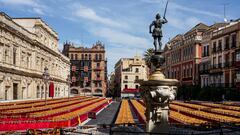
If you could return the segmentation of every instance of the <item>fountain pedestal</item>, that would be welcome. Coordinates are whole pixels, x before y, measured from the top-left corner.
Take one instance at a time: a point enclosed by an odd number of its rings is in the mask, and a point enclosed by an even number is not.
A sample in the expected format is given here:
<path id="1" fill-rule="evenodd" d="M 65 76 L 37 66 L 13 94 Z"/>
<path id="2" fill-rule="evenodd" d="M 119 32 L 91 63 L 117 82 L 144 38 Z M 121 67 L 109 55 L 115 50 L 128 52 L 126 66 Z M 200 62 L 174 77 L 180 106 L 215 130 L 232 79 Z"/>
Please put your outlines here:
<path id="1" fill-rule="evenodd" d="M 163 53 L 159 51 L 158 51 L 151 57 L 151 61 L 152 63 L 156 68 L 156 69 L 152 75 L 150 76 L 148 80 L 141 80 L 139 81 L 140 85 L 140 89 L 142 90 L 141 95 L 143 99 L 146 106 L 146 114 L 145 112 L 146 120 L 146 131 L 148 132 L 159 133 L 168 134 L 169 132 L 168 116 L 169 112 L 169 102 L 175 99 L 177 91 L 177 86 L 179 82 L 178 80 L 174 79 L 166 79 L 164 75 L 161 71 L 160 67 L 164 62 L 164 58 L 161 54 Z"/>

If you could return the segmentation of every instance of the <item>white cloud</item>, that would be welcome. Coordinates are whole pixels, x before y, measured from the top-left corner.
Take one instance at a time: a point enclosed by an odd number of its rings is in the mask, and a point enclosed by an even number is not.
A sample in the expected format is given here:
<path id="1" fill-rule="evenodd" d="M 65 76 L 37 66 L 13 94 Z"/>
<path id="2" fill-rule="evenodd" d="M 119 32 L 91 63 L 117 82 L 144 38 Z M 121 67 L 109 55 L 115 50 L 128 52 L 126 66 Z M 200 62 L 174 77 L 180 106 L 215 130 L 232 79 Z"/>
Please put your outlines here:
<path id="1" fill-rule="evenodd" d="M 98 15 L 92 8 L 87 7 L 80 4 L 79 3 L 77 7 L 74 12 L 73 10 L 75 16 L 83 18 L 94 22 L 97 23 L 103 24 L 107 26 L 122 28 L 126 28 L 127 26 L 127 24 L 125 23 L 116 21 L 110 18 Z"/>
<path id="2" fill-rule="evenodd" d="M 32 0 L 0 0 L 1 3 L 12 5 L 19 5 L 32 6 L 36 5 L 36 3 Z"/>
<path id="3" fill-rule="evenodd" d="M 151 45 L 150 41 L 143 37 L 135 36 L 128 33 L 115 30 L 108 28 L 101 28 L 99 29 L 93 29 L 92 32 L 95 35 L 104 38 L 110 43 L 114 44 L 118 44 L 119 46 L 124 45 L 125 47 L 132 48 L 148 48 L 149 45 Z M 125 49 L 124 47 L 123 49 Z"/>
<path id="4" fill-rule="evenodd" d="M 186 6 L 185 6 L 178 4 L 175 2 L 170 1 L 168 6 L 168 10 L 169 9 L 175 10 L 186 11 L 190 13 L 194 13 L 198 14 L 205 15 L 218 18 L 222 18 L 222 16 L 220 14 L 204 10 L 199 9 L 197 8 L 193 8 Z M 168 0 L 162 1 L 164 0 L 141 0 L 142 2 L 154 4 L 164 4 L 165 6 L 165 2 Z"/>
<path id="5" fill-rule="evenodd" d="M 194 17 L 180 18 L 178 18 L 174 16 L 170 15 L 168 18 L 168 21 L 169 25 L 173 26 L 174 27 L 180 29 L 185 30 L 189 29 L 194 26 L 201 22 L 198 18 Z"/>
<path id="6" fill-rule="evenodd" d="M 31 10 L 27 9 L 26 11 L 34 12 L 41 15 L 44 15 L 47 8 L 45 5 L 41 4 L 38 1 L 34 0 L 36 1 L 32 0 L 0 0 L 0 4 L 1 3 L 7 6 L 14 6 L 14 7 L 18 6 L 22 6 L 31 7 Z"/>
<path id="7" fill-rule="evenodd" d="M 138 55 L 142 56 L 143 53 L 145 49 L 129 48 L 122 48 L 114 47 L 108 50 L 107 48 L 106 52 L 108 61 L 108 71 L 114 71 L 114 67 L 115 65 L 118 61 L 119 60 L 121 59 L 119 58 L 131 58 L 136 55 Z"/>
<path id="8" fill-rule="evenodd" d="M 219 14 L 213 12 L 202 10 L 195 8 L 193 8 L 185 6 L 180 5 L 176 3 L 172 3 L 171 1 L 170 5 L 171 3 L 170 7 L 176 10 L 180 10 L 189 12 L 190 13 L 194 13 L 198 14 L 205 15 L 218 18 L 222 18 L 223 17 Z"/>
<path id="9" fill-rule="evenodd" d="M 42 9 L 38 8 L 33 8 L 33 11 L 38 14 L 43 15 L 45 14 Z"/>

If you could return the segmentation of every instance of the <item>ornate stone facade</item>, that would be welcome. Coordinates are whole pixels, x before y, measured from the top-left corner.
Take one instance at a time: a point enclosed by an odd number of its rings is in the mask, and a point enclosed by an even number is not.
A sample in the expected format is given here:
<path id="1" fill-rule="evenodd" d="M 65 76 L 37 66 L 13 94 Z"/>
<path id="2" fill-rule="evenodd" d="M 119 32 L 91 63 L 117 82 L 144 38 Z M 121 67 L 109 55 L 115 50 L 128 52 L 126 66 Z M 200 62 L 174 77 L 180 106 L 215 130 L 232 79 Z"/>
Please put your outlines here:
<path id="1" fill-rule="evenodd" d="M 62 53 L 66 56 L 70 58 L 71 66 L 71 94 L 82 95 L 83 95 L 106 96 L 107 86 L 107 60 L 105 56 L 105 48 L 102 42 L 96 42 L 93 46 L 89 48 L 81 46 L 82 47 L 75 47 L 73 43 L 65 43 L 64 46 Z"/>
<path id="2" fill-rule="evenodd" d="M 69 73 L 70 67 L 70 62 L 68 58 L 61 54 L 58 50 L 58 37 L 57 33 L 48 26 L 44 21 L 39 18 L 12 18 L 5 14 L 1 12 L 0 15 L 0 100 L 30 99 L 37 98 L 45 98 L 45 85 L 42 79 L 42 75 L 45 67 L 49 68 L 50 78 L 50 82 L 54 84 L 54 97 L 63 97 L 68 95 L 68 85 L 66 80 Z M 48 89 L 47 92 L 48 95 Z"/>

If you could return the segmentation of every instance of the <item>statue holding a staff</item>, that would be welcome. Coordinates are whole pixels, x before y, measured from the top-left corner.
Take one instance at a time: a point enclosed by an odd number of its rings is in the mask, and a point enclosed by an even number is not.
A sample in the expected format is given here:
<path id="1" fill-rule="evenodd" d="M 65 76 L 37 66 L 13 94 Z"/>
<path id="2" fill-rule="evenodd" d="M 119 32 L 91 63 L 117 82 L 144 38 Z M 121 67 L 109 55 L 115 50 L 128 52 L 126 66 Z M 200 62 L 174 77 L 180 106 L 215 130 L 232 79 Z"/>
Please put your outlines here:
<path id="1" fill-rule="evenodd" d="M 162 24 L 164 24 L 168 22 L 166 18 L 165 18 L 168 2 L 167 0 L 167 2 L 164 13 L 163 19 L 161 19 L 161 17 L 159 13 L 156 16 L 156 20 L 155 20 L 150 24 L 149 28 L 149 32 L 151 33 L 154 40 L 153 44 L 154 44 L 155 49 L 155 53 L 157 51 L 161 51 L 162 42 L 161 41 L 163 35 L 162 34 Z M 152 30 L 152 26 L 154 26 L 153 32 Z M 157 46 L 158 43 L 158 48 Z"/>

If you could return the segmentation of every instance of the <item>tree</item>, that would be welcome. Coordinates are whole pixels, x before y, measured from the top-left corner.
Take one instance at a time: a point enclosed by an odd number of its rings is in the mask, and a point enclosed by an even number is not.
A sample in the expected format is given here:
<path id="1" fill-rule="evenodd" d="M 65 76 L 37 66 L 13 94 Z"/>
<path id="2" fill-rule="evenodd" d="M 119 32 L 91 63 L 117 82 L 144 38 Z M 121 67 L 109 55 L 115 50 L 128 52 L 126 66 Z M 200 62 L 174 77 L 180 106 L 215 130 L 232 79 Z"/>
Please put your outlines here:
<path id="1" fill-rule="evenodd" d="M 146 50 L 144 54 L 144 59 L 145 61 L 147 66 L 151 69 L 151 57 L 152 57 L 154 53 L 154 49 L 152 48 L 150 48 Z"/>

